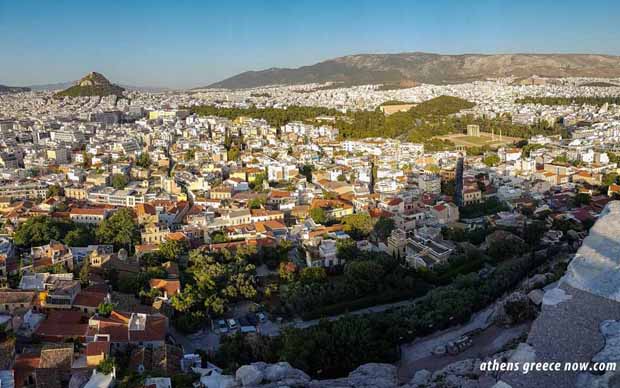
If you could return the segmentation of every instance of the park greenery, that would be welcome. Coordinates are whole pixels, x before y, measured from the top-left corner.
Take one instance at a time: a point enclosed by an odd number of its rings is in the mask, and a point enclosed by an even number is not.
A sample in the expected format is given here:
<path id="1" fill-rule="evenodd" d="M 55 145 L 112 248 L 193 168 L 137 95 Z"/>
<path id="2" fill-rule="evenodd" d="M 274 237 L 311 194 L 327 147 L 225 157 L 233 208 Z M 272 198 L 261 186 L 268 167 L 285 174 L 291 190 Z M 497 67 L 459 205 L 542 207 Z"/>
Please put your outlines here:
<path id="1" fill-rule="evenodd" d="M 501 116 L 493 119 L 478 117 L 468 114 L 455 115 L 464 110 L 472 108 L 474 104 L 464 99 L 443 95 L 418 104 L 405 112 L 397 112 L 387 116 L 378 108 L 373 111 L 354 111 L 343 113 L 334 109 L 316 107 L 292 106 L 285 108 L 257 108 L 253 106 L 246 108 L 221 108 L 214 106 L 200 106 L 192 108 L 192 112 L 205 116 L 212 115 L 234 119 L 242 116 L 265 119 L 269 124 L 278 127 L 292 121 L 301 121 L 316 124 L 316 116 L 327 115 L 337 118 L 333 125 L 338 129 L 341 139 L 356 139 L 372 137 L 397 138 L 425 144 L 427 151 L 447 149 L 453 148 L 453 144 L 446 140 L 440 140 L 435 137 L 456 133 L 465 133 L 468 124 L 477 124 L 482 132 L 494 133 L 514 137 L 527 138 L 539 134 L 559 134 L 561 129 L 557 126 L 550 126 L 543 121 L 531 125 L 513 124 L 509 116 Z"/>
<path id="2" fill-rule="evenodd" d="M 479 276 L 475 271 L 464 275 L 457 274 L 448 285 L 435 287 L 408 306 L 389 310 L 381 314 L 346 316 L 334 321 L 323 320 L 317 325 L 305 329 L 291 328 L 284 329 L 279 338 L 261 337 L 254 338 L 235 336 L 225 337 L 216 359 L 220 366 L 232 369 L 243 363 L 259 360 L 270 362 L 284 360 L 318 378 L 325 378 L 342 376 L 361 364 L 371 362 L 394 362 L 399 357 L 398 348 L 400 344 L 412 341 L 416 338 L 467 321 L 473 313 L 483 308 L 510 290 L 521 280 L 555 253 L 546 251 L 544 254 L 529 254 L 501 261 L 487 276 Z M 354 293 L 356 289 L 372 289 L 377 282 L 383 284 L 391 266 L 387 257 L 376 261 L 359 260 L 345 270 L 345 279 L 355 277 L 355 282 L 348 286 Z M 317 283 L 305 283 L 300 277 L 296 286 L 314 298 L 321 286 L 330 282 L 318 278 Z M 465 259 L 460 261 L 461 266 L 471 260 Z"/>
<path id="3" fill-rule="evenodd" d="M 357 309 L 404 299 L 422 294 L 428 290 L 429 286 L 416 275 L 414 271 L 402 269 L 400 259 L 384 254 L 370 254 L 357 250 L 354 243 L 338 247 L 338 253 L 341 258 L 349 261 L 343 267 L 341 275 L 327 278 L 323 268 L 305 268 L 292 276 L 288 271 L 282 276 L 280 290 L 281 304 L 278 308 L 279 313 L 286 315 L 300 315 L 305 319 L 311 319 L 329 315 L 338 314 Z"/>
<path id="4" fill-rule="evenodd" d="M 95 232 L 97 240 L 103 243 L 109 244 L 113 244 L 116 249 L 124 248 L 130 253 L 135 245 L 140 243 L 140 235 L 139 228 L 136 221 L 134 212 L 129 208 L 121 208 L 112 215 L 101 222 Z"/>
<path id="5" fill-rule="evenodd" d="M 489 167 L 494 167 L 498 165 L 499 165 L 500 161 L 501 161 L 499 156 L 495 153 L 488 153 L 488 154 L 484 156 L 483 161 L 484 164 Z"/>
<path id="6" fill-rule="evenodd" d="M 187 331 L 192 331 L 200 325 L 209 316 L 221 316 L 229 307 L 231 303 L 243 300 L 254 300 L 257 296 L 255 273 L 256 266 L 250 262 L 256 253 L 255 249 L 250 246 L 239 247 L 234 254 L 227 250 L 209 252 L 202 250 L 194 250 L 189 253 L 189 264 L 185 277 L 186 281 L 182 293 L 175 295 L 172 299 L 172 305 L 176 311 L 181 312 L 175 323 L 180 330 Z"/>
<path id="7" fill-rule="evenodd" d="M 47 216 L 37 216 L 30 218 L 21 224 L 17 228 L 13 237 L 15 244 L 21 247 L 26 248 L 48 244 L 51 240 L 60 241 L 70 246 L 87 246 L 95 241 L 94 234 L 92 228 L 82 225 L 77 224 L 67 219 L 55 218 Z"/>

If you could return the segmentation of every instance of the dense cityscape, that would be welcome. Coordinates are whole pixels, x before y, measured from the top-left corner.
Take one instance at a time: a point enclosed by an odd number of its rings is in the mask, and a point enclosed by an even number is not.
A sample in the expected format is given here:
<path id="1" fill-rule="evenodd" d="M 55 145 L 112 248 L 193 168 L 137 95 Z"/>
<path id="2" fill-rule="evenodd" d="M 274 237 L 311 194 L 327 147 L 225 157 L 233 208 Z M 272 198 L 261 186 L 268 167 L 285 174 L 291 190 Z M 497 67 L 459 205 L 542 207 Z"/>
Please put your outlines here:
<path id="1" fill-rule="evenodd" d="M 356 4 L 288 4 L 283 6 L 211 4 L 85 5 L 6 4 L 0 1 L 0 49 L 7 55 L 0 65 L 0 341 L 0 388 L 606 388 L 619 386 L 620 333 L 620 52 L 597 44 L 614 38 L 603 21 L 595 27 L 585 6 L 569 4 L 550 13 L 546 4 L 471 4 L 469 11 L 453 0 L 440 0 L 441 5 L 397 3 L 379 7 L 363 0 Z M 548 32 L 565 19 L 583 39 Z M 441 33 L 472 46 L 451 46 L 428 17 L 442 14 Z M 536 21 L 535 37 L 515 34 Z M 564 13 L 579 11 L 584 23 L 574 23 Z M 349 55 L 316 61 L 337 51 Z"/>
<path id="2" fill-rule="evenodd" d="M 562 277 L 568 261 L 608 202 L 620 193 L 616 147 L 620 129 L 620 106 L 604 101 L 620 91 L 618 86 L 588 86 L 597 80 L 532 78 L 527 80 L 501 79 L 446 86 L 426 85 L 381 92 L 376 85 L 316 90 L 317 85 L 270 87 L 236 91 L 228 90 L 150 93 L 134 91 L 104 96 L 64 97 L 53 91 L 2 94 L 1 210 L 2 228 L 3 323 L 8 335 L 3 342 L 7 365 L 13 365 L 15 383 L 40 385 L 42 368 L 59 381 L 116 379 L 118 386 L 134 386 L 152 373 L 165 375 L 178 387 L 200 382 L 209 387 L 235 381 L 228 373 L 254 361 L 281 362 L 259 375 L 286 374 L 302 380 L 340 377 L 364 362 L 400 362 L 399 376 L 410 380 L 426 370 L 428 383 L 451 374 L 441 368 L 474 349 L 485 357 L 509 348 L 525 334 L 542 303 L 542 288 Z M 356 123 L 358 112 L 376 112 L 387 120 L 395 115 L 413 115 L 431 110 L 409 130 L 455 121 L 438 146 L 432 137 L 418 143 L 407 141 L 407 132 L 393 138 L 343 136 L 339 129 Z M 469 320 L 472 316 L 485 318 L 437 339 L 430 352 L 412 341 Z M 546 105 L 521 100 L 551 96 L 591 98 L 582 104 Z M 103 75 L 91 72 L 76 85 L 110 85 Z M 41 367 L 47 356 L 71 366 L 69 375 L 60 365 Z M 236 374 L 244 386 L 256 378 L 253 370 Z M 323 336 L 338 336 L 339 345 L 322 343 Z M 471 377 L 458 376 L 457 387 Z M 493 346 L 483 345 L 491 337 L 497 338 Z"/>

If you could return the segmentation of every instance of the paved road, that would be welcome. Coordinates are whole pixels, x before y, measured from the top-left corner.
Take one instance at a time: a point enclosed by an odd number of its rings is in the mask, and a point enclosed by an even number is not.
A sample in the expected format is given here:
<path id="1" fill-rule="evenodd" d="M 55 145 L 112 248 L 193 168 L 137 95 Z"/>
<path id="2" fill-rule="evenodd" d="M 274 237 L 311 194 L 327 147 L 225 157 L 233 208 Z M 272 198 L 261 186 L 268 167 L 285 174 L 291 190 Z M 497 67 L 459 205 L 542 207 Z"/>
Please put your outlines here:
<path id="1" fill-rule="evenodd" d="M 215 351 L 219 348 L 220 336 L 207 329 L 198 332 L 190 335 L 185 335 L 177 331 L 174 327 L 170 327 L 169 332 L 173 337 L 178 345 L 182 346 L 185 353 L 193 353 L 197 350 L 203 350 L 209 352 Z"/>
<path id="2" fill-rule="evenodd" d="M 434 349 L 458 338 L 467 333 L 477 329 L 487 329 L 490 325 L 489 319 L 494 309 L 493 305 L 473 315 L 469 322 L 463 325 L 450 328 L 416 340 L 409 344 L 401 345 L 401 363 L 406 364 L 414 363 L 413 362 L 433 355 Z"/>
<path id="3" fill-rule="evenodd" d="M 484 330 L 480 333 L 472 337 L 473 345 L 458 355 L 432 355 L 421 358 L 415 357 L 415 362 L 411 358 L 407 358 L 408 354 L 403 351 L 403 357 L 397 365 L 399 377 L 402 382 L 407 382 L 412 378 L 418 370 L 425 369 L 433 372 L 443 368 L 450 364 L 467 359 L 478 358 L 485 358 L 495 354 L 504 349 L 505 346 L 511 342 L 529 332 L 530 323 L 525 323 L 515 326 L 506 328 L 501 326 L 493 325 Z"/>

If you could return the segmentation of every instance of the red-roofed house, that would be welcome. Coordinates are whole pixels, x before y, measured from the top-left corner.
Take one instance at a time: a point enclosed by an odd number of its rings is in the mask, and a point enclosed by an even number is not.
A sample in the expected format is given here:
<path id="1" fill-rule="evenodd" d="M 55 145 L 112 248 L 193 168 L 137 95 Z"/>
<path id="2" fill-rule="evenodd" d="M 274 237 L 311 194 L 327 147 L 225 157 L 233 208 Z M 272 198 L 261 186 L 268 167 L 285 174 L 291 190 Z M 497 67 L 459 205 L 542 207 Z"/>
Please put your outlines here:
<path id="1" fill-rule="evenodd" d="M 98 335 L 109 335 L 112 348 L 123 348 L 130 344 L 158 347 L 164 345 L 168 326 L 168 320 L 165 316 L 157 314 L 124 313 L 113 311 L 109 317 L 94 316 L 89 321 L 87 332 L 87 339 L 91 341 Z"/>

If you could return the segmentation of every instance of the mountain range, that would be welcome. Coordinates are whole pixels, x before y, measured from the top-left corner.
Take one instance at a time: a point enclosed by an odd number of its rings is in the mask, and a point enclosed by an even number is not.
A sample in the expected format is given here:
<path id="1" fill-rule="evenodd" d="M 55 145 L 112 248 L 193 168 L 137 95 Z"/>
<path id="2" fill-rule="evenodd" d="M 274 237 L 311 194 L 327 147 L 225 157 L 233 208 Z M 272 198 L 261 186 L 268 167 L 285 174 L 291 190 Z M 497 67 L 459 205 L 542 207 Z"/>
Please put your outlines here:
<path id="1" fill-rule="evenodd" d="M 346 86 L 365 84 L 386 84 L 391 85 L 419 83 L 442 84 L 459 83 L 501 77 L 529 77 L 535 75 L 546 77 L 592 77 L 609 78 L 620 77 L 620 56 L 589 54 L 474 54 L 447 55 L 419 52 L 391 54 L 362 54 L 339 57 L 314 64 L 297 68 L 273 68 L 257 71 L 248 71 L 209 85 L 203 88 L 220 88 L 231 89 L 248 88 L 272 85 L 286 85 L 333 82 Z"/>
<path id="2" fill-rule="evenodd" d="M 31 90 L 30 88 L 26 87 L 16 87 L 12 86 L 0 85 L 0 94 L 11 93 L 27 92 Z"/>

